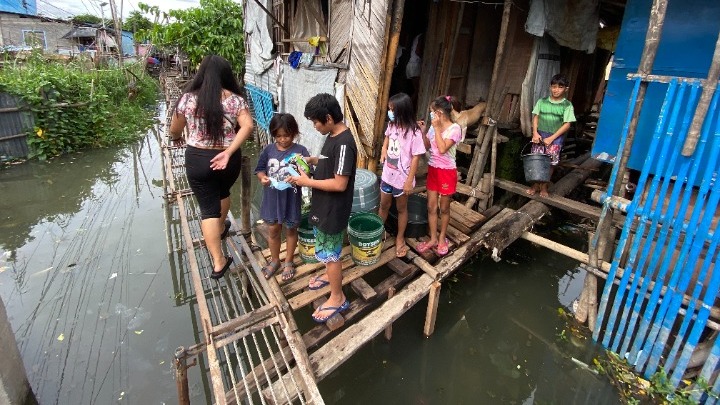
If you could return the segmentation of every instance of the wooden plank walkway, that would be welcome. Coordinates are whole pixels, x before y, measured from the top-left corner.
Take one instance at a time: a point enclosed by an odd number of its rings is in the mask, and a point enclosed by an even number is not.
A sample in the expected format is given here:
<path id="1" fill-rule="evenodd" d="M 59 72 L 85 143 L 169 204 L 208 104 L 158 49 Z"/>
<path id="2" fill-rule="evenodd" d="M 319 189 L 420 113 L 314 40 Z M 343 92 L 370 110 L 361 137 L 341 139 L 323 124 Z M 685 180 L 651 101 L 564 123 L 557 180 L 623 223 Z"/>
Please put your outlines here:
<path id="1" fill-rule="evenodd" d="M 451 250 L 444 260 L 450 263 L 443 266 L 447 271 L 439 271 L 435 266 L 439 259 L 433 252 L 418 253 L 415 249 L 418 243 L 426 237 L 420 239 L 406 238 L 411 249 L 405 258 L 395 257 L 394 237 L 389 237 L 384 241 L 379 261 L 373 265 L 361 266 L 353 263 L 350 246 L 344 246 L 342 253 L 343 279 L 344 291 L 351 303 L 349 310 L 340 315 L 335 316 L 325 324 L 317 325 L 302 332 L 303 341 L 308 351 L 311 366 L 316 379 L 321 380 L 347 360 L 365 344 L 385 330 L 386 338 L 391 338 L 391 324 L 426 296 L 430 296 L 423 333 L 428 336 L 433 333 L 441 281 L 467 259 L 467 255 L 457 254 L 471 239 L 469 235 L 478 232 L 481 226 L 489 218 L 468 208 L 454 201 L 451 205 L 451 223 L 447 232 L 451 245 Z M 279 273 L 269 280 L 269 284 L 282 293 L 293 314 L 307 318 L 318 302 L 322 303 L 329 292 L 329 286 L 319 290 L 307 289 L 310 278 L 324 274 L 325 270 L 323 263 L 303 263 L 297 251 L 293 253 L 293 261 L 297 266 L 296 277 L 284 282 Z M 267 249 L 256 253 L 259 265 L 265 265 L 270 258 L 270 253 Z M 283 242 L 280 256 L 283 261 L 287 254 Z"/>
<path id="2" fill-rule="evenodd" d="M 297 251 L 288 253 L 281 245 L 281 260 L 291 253 L 298 270 L 293 279 L 283 282 L 280 274 L 266 281 L 260 270 L 270 258 L 270 252 L 251 246 L 242 235 L 234 233 L 226 241 L 224 248 L 239 263 L 220 281 L 209 279 L 212 264 L 201 235 L 199 211 L 184 174 L 184 149 L 168 145 L 166 136 L 161 139 L 167 200 L 176 206 L 167 226 L 180 221 L 179 235 L 184 250 L 182 259 L 187 262 L 202 329 L 201 342 L 187 349 L 179 348 L 176 362 L 176 376 L 181 404 L 189 402 L 186 372 L 189 359 L 205 354 L 214 403 L 223 404 L 259 402 L 278 404 L 298 403 L 323 404 L 316 382 L 325 377 L 384 330 L 387 339 L 392 337 L 392 323 L 425 297 L 429 297 L 423 332 L 426 336 L 433 334 L 442 281 L 477 251 L 478 241 L 488 217 L 472 210 L 457 202 L 451 203 L 451 217 L 447 234 L 450 244 L 450 253 L 440 259 L 432 252 L 417 253 L 417 245 L 428 237 L 405 239 L 410 249 L 405 258 L 396 258 L 393 237 L 388 237 L 383 243 L 379 261 L 373 265 L 359 266 L 352 261 L 350 245 L 342 249 L 343 284 L 345 293 L 351 303 L 348 310 L 323 324 L 314 324 L 304 330 L 299 329 L 295 316 L 309 317 L 315 306 L 325 300 L 329 287 L 313 291 L 307 288 L 311 277 L 322 275 L 326 271 L 322 263 L 303 263 Z M 172 81 L 168 77 L 166 94 L 177 94 Z M 232 219 L 232 230 L 240 229 Z"/>

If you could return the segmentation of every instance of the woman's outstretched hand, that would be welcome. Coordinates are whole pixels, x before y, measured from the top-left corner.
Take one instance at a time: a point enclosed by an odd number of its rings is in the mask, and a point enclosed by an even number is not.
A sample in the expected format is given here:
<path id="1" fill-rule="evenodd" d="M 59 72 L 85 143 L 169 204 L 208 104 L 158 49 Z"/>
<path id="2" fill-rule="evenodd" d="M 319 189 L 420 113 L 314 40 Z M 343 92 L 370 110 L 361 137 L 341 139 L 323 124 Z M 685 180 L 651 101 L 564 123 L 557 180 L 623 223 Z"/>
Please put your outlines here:
<path id="1" fill-rule="evenodd" d="M 210 166 L 212 170 L 224 170 L 227 166 L 230 156 L 226 151 L 222 151 L 210 160 Z"/>

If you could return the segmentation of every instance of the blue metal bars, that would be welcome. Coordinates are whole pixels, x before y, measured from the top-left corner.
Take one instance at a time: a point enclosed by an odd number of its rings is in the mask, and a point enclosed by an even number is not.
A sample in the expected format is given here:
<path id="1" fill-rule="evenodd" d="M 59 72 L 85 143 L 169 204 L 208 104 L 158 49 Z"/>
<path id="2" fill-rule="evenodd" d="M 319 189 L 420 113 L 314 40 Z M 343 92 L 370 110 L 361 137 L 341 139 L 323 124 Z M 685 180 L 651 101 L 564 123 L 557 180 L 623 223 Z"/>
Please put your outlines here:
<path id="1" fill-rule="evenodd" d="M 699 84 L 672 80 L 668 86 L 665 97 L 639 179 L 636 197 L 628 207 L 627 217 L 600 301 L 598 319 L 593 336 L 611 350 L 619 353 L 648 378 L 662 367 L 671 374 L 671 383 L 677 387 L 707 327 L 715 299 L 720 293 L 720 271 L 714 271 L 720 237 L 716 231 L 720 201 L 720 183 L 716 180 L 720 169 L 720 91 L 715 91 L 694 155 L 687 157 L 680 154 L 700 93 Z M 720 362 L 720 342 L 716 341 L 701 374 L 708 381 Z M 612 284 L 616 277 L 620 277 L 617 288 Z M 621 138 L 626 139 L 627 122 Z M 615 181 L 616 167 L 610 180 Z M 627 119 L 632 116 L 633 111 L 628 111 Z"/>

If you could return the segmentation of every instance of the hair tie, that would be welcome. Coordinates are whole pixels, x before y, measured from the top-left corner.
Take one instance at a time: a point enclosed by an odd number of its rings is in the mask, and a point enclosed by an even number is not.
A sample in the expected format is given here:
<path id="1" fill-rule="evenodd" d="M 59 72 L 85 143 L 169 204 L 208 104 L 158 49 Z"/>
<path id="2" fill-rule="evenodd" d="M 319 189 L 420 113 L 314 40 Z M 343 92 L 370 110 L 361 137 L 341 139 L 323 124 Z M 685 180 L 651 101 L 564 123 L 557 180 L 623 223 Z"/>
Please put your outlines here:
<path id="1" fill-rule="evenodd" d="M 445 99 L 449 102 L 451 102 L 451 96 L 447 95 L 446 94 Z"/>

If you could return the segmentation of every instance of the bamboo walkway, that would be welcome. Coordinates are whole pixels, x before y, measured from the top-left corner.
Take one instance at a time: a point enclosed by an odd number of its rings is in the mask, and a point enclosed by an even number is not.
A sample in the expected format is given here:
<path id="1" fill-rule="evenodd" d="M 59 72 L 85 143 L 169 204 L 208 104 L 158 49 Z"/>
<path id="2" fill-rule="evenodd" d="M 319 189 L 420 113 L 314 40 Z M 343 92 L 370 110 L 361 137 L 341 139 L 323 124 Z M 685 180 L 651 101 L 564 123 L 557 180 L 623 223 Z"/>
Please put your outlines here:
<path id="1" fill-rule="evenodd" d="M 406 238 L 410 250 L 405 258 L 396 258 L 393 237 L 384 240 L 379 262 L 361 267 L 352 261 L 350 245 L 342 250 L 343 282 L 345 293 L 351 302 L 350 309 L 320 325 L 309 321 L 313 308 L 325 301 L 330 287 L 312 291 L 307 288 L 310 278 L 325 273 L 323 263 L 304 264 L 296 251 L 292 252 L 297 269 L 296 277 L 284 283 L 279 275 L 266 281 L 260 271 L 270 257 L 269 250 L 261 250 L 248 241 L 249 229 L 242 229 L 232 217 L 232 233 L 226 240 L 224 248 L 237 265 L 220 281 L 209 279 L 212 266 L 200 229 L 199 209 L 187 183 L 184 166 L 184 148 L 169 145 L 167 134 L 160 140 L 163 155 L 166 196 L 173 208 L 167 219 L 169 224 L 179 222 L 178 238 L 182 241 L 182 259 L 187 265 L 202 331 L 199 344 L 178 350 L 176 354 L 176 376 L 180 403 L 190 403 L 186 370 L 197 363 L 198 357 L 205 356 L 214 402 L 219 404 L 252 403 L 272 404 L 299 403 L 321 404 L 323 401 L 316 384 L 382 332 L 388 340 L 392 335 L 392 323 L 425 297 L 429 296 L 423 332 L 427 337 L 433 333 L 442 281 L 477 252 L 478 242 L 484 233 L 482 225 L 491 226 L 493 221 L 457 202 L 452 203 L 449 229 L 450 253 L 441 259 L 431 252 L 419 253 L 415 250 L 422 239 Z M 170 88 L 172 79 L 165 82 L 168 105 L 173 105 L 180 89 Z M 296 320 L 302 325 L 311 325 L 301 331 Z M 243 200 L 250 190 L 248 186 L 243 192 Z M 283 243 L 281 259 L 287 254 Z"/>

